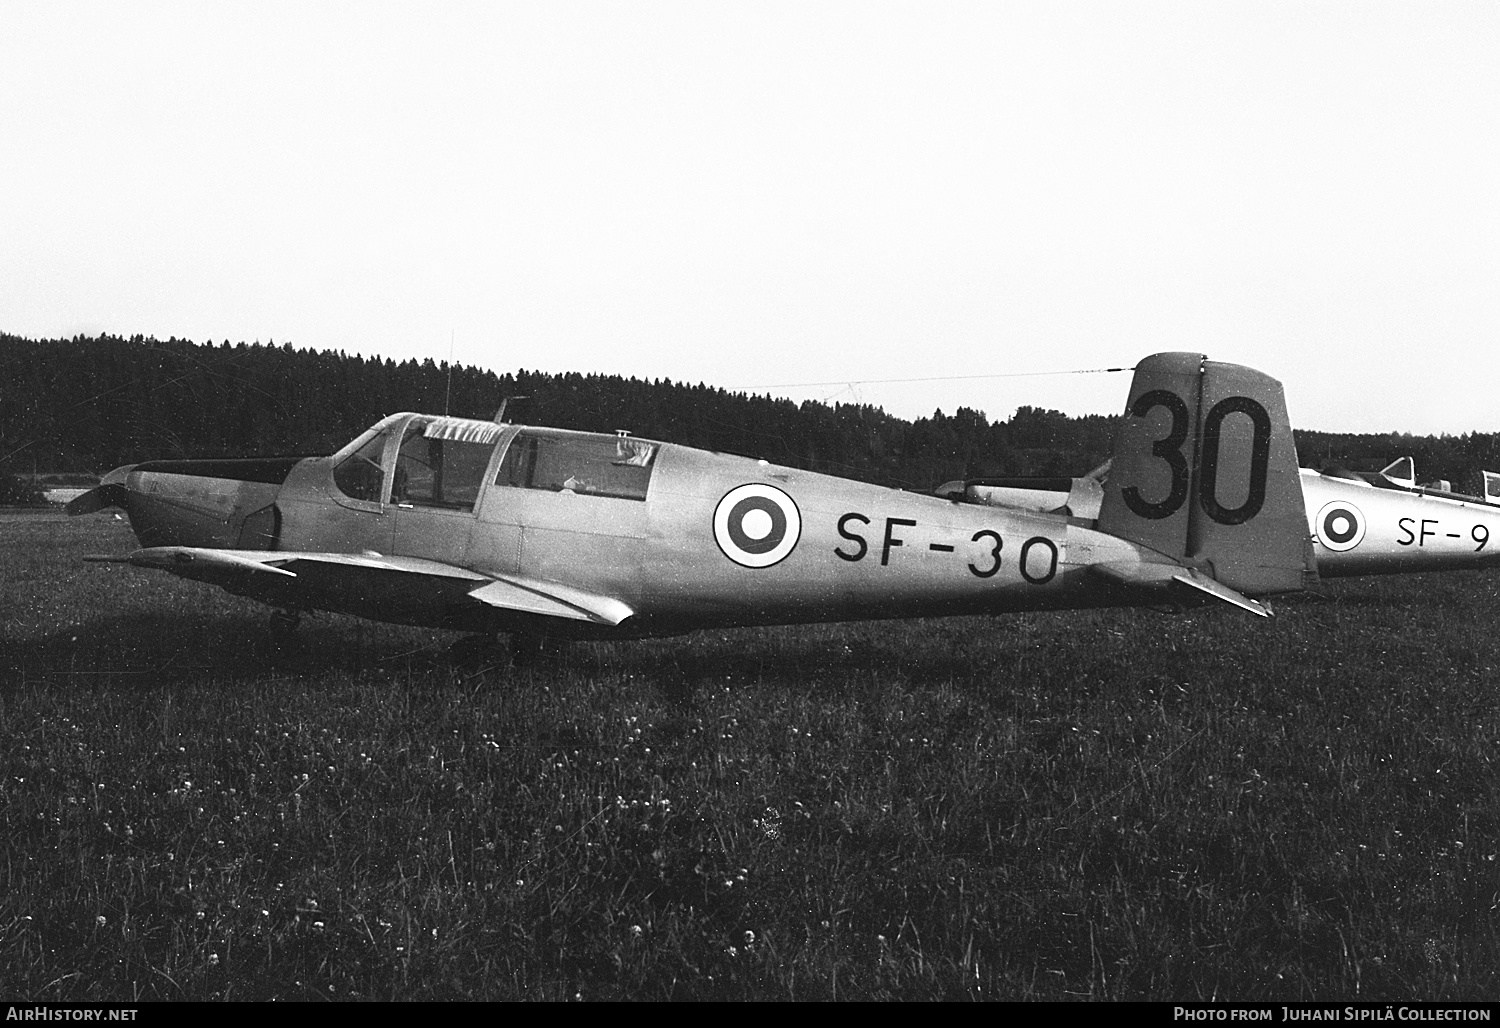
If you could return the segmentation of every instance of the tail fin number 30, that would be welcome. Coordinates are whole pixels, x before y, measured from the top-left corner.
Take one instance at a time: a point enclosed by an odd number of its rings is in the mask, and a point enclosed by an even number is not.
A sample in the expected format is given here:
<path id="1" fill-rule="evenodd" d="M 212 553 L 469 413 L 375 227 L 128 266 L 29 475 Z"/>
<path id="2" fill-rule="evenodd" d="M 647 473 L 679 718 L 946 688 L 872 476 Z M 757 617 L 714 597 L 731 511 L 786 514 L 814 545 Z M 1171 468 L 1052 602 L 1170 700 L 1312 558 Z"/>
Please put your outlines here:
<path id="1" fill-rule="evenodd" d="M 1230 396 L 1215 404 L 1203 419 L 1199 493 L 1202 509 L 1214 522 L 1231 526 L 1246 523 L 1259 513 L 1265 501 L 1272 429 L 1272 419 L 1263 405 L 1250 397 Z M 1123 501 L 1134 514 L 1150 520 L 1166 519 L 1181 509 L 1189 494 L 1189 460 L 1183 449 L 1189 437 L 1189 407 L 1179 395 L 1164 389 L 1154 389 L 1141 394 L 1128 412 L 1133 417 L 1144 418 L 1153 408 L 1164 407 L 1172 418 L 1169 434 L 1151 444 L 1151 455 L 1167 463 L 1171 473 L 1171 484 L 1166 497 L 1158 501 L 1147 501 L 1135 485 L 1120 490 Z M 1248 417 L 1253 427 L 1247 495 L 1239 507 L 1224 507 L 1218 500 L 1217 491 L 1224 420 L 1237 412 Z"/>

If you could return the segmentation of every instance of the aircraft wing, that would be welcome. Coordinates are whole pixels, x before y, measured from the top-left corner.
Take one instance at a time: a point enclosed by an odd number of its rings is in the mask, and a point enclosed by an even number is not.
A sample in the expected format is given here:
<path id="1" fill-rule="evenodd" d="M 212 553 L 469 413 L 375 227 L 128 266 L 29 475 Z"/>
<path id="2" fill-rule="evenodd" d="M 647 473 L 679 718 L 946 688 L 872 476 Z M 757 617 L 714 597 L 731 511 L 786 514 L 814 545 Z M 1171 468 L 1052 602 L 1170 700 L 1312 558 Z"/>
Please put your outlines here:
<path id="1" fill-rule="evenodd" d="M 562 585 L 519 577 L 485 574 L 442 562 L 420 558 L 377 554 L 298 551 L 234 550 L 178 546 L 161 546 L 137 550 L 127 555 L 115 557 L 85 557 L 88 561 L 126 563 L 134 566 L 165 571 L 186 578 L 226 587 L 240 584 L 248 574 L 294 579 L 312 569 L 335 574 L 338 569 L 445 580 L 461 586 L 473 601 L 503 610 L 611 626 L 619 624 L 635 612 L 620 600 Z"/>

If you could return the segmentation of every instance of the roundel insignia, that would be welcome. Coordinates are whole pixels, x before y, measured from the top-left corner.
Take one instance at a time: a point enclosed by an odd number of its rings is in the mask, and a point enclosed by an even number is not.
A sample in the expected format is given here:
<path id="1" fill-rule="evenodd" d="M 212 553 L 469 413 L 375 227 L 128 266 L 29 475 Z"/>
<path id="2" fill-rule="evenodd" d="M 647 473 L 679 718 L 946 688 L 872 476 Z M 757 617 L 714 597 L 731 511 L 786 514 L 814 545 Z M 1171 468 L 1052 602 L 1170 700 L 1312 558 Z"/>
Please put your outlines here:
<path id="1" fill-rule="evenodd" d="M 762 568 L 774 565 L 789 555 L 799 541 L 801 525 L 800 512 L 789 495 L 774 487 L 761 484 L 744 484 L 730 491 L 719 502 L 714 513 L 713 523 L 714 537 L 721 551 L 731 560 L 745 567 Z"/>
<path id="2" fill-rule="evenodd" d="M 1350 550 L 1357 546 L 1364 537 L 1366 529 L 1365 519 L 1357 507 L 1345 501 L 1334 501 L 1323 506 L 1317 514 L 1316 533 L 1319 540 L 1325 548 L 1336 552 Z"/>

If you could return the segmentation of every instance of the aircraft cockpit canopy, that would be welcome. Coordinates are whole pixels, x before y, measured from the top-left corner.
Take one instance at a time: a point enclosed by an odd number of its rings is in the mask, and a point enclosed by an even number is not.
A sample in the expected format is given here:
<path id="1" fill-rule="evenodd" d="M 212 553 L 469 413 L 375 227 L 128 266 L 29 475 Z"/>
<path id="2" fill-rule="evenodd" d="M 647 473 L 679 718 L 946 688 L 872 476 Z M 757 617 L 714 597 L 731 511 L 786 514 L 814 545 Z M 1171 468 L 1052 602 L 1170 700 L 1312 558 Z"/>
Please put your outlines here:
<path id="1" fill-rule="evenodd" d="M 507 425 L 455 417 L 403 414 L 388 417 L 343 449 L 333 471 L 334 486 L 343 496 L 355 501 L 472 511 L 478 500 L 495 446 L 509 432 L 514 431 L 495 478 L 495 486 L 644 501 L 660 445 L 622 435 L 612 436 L 543 429 L 512 429 Z"/>
<path id="2" fill-rule="evenodd" d="M 638 439 L 574 433 L 558 434 L 533 430 L 522 430 L 508 448 L 497 475 L 497 485 L 645 501 L 658 445 Z"/>
<path id="3" fill-rule="evenodd" d="M 385 502 L 471 511 L 478 498 L 493 449 L 505 427 L 489 422 L 450 417 L 406 414 L 385 419 L 356 441 L 353 449 L 335 467 L 333 475 L 336 488 L 351 499 L 375 503 Z M 400 432 L 387 499 L 385 453 L 391 439 Z"/>

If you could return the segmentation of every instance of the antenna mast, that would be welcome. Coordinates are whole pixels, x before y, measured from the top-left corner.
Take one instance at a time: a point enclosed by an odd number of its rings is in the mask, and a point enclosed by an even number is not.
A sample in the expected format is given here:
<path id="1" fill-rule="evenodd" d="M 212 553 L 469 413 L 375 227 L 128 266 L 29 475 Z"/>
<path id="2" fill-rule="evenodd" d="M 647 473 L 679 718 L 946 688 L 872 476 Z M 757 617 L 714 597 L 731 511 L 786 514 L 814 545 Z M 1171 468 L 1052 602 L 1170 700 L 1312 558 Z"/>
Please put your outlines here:
<path id="1" fill-rule="evenodd" d="M 451 390 L 455 330 L 450 328 L 450 351 L 447 366 L 447 384 L 445 394 L 444 416 L 448 416 L 450 412 Z"/>

